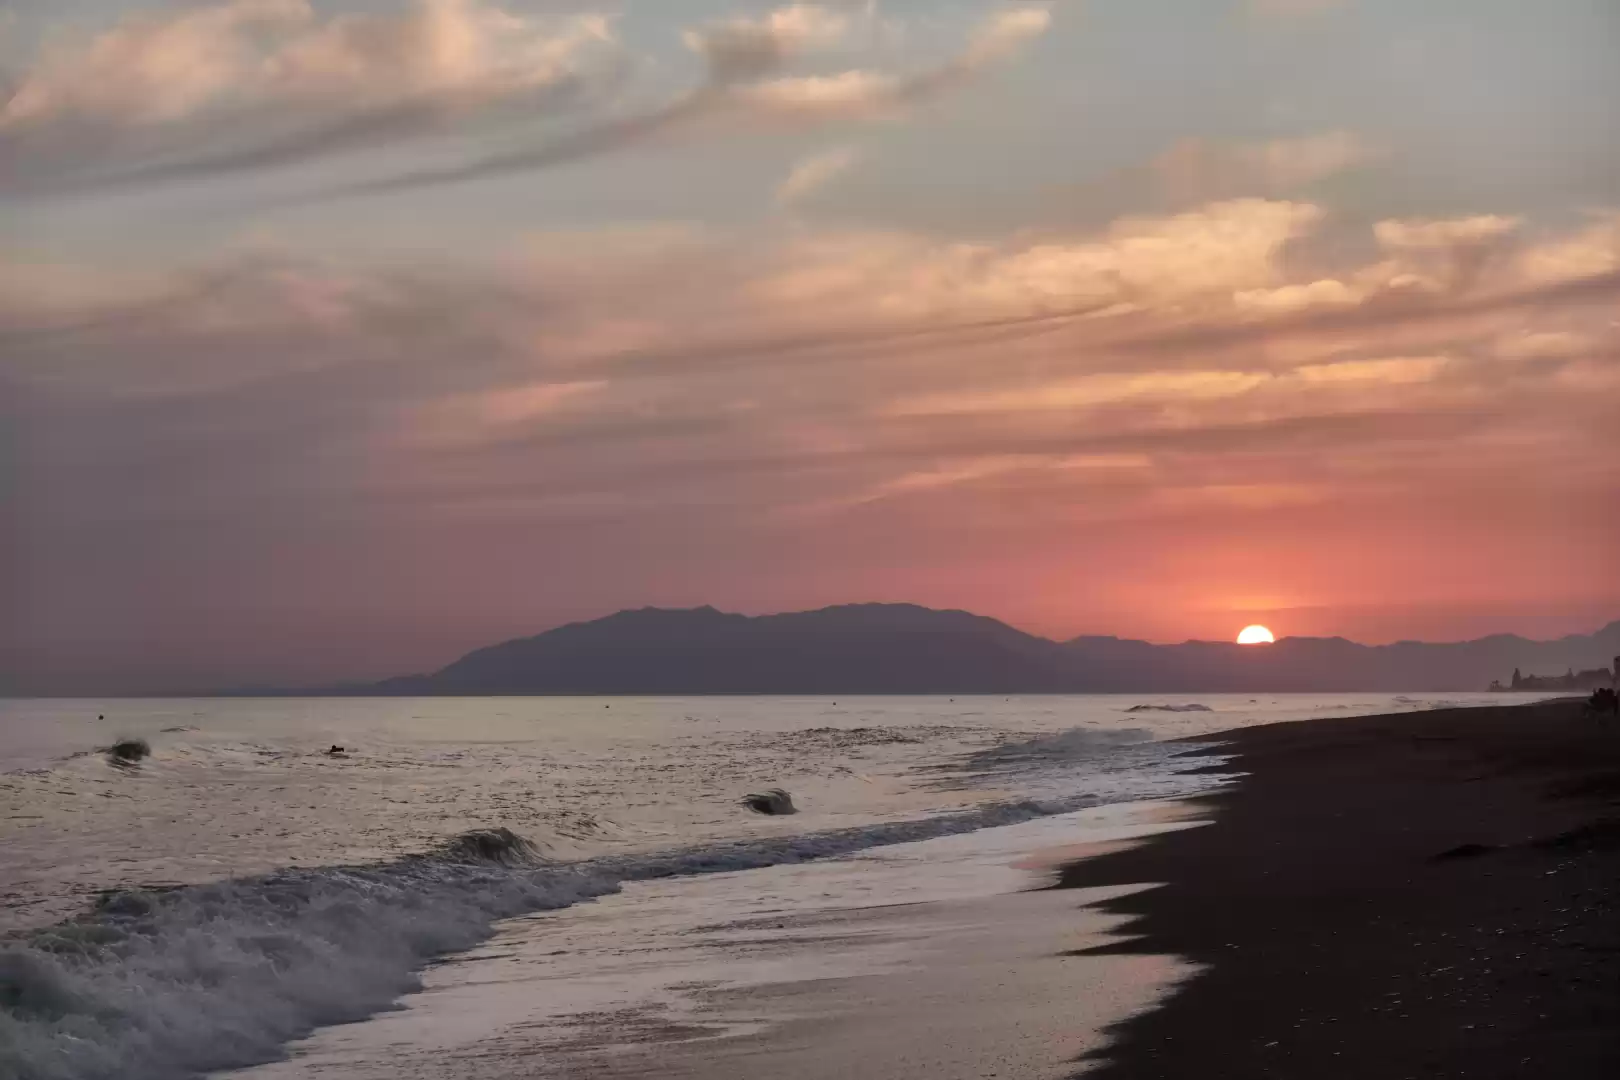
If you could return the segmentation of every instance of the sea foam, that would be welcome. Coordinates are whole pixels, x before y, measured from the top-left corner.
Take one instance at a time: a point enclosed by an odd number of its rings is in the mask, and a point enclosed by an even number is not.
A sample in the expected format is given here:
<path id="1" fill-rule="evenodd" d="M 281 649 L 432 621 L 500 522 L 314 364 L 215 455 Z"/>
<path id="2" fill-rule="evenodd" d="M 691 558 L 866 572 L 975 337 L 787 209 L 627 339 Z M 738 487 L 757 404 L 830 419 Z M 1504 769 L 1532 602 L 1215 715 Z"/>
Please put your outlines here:
<path id="1" fill-rule="evenodd" d="M 1105 800 L 1081 796 L 1048 802 L 1011 802 L 928 818 L 780 838 L 730 842 L 656 855 L 622 855 L 564 864 L 548 863 L 527 840 L 500 829 L 463 834 L 436 853 L 378 865 L 289 870 L 263 876 L 165 890 L 110 892 L 84 917 L 17 937 L 0 947 L 0 1075 L 21 1080 L 157 1080 L 273 1060 L 288 1043 L 324 1025 L 364 1019 L 419 986 L 418 973 L 433 957 L 470 948 L 489 936 L 497 920 L 563 907 L 613 892 L 627 881 L 737 870 L 843 855 L 867 848 L 981 829 L 1076 810 Z"/>
<path id="2" fill-rule="evenodd" d="M 470 948 L 489 937 L 499 920 L 561 908 L 617 891 L 629 881 L 762 868 L 1032 820 L 1105 803 L 1188 794 L 1219 781 L 1210 776 L 1181 775 L 1188 766 L 1147 731 L 1085 727 L 1008 742 L 962 759 L 961 767 L 1037 773 L 1101 754 L 1116 766 L 1086 772 L 1087 791 L 1075 792 L 1076 775 L 1064 771 L 1059 794 L 904 820 L 786 836 L 710 842 L 659 853 L 617 854 L 573 861 L 549 860 L 550 836 L 537 843 L 503 828 L 478 829 L 450 839 L 436 851 L 376 864 L 293 869 L 200 885 L 106 893 L 90 912 L 54 926 L 0 939 L 0 1077 L 35 1080 L 163 1080 L 274 1060 L 289 1043 L 324 1025 L 358 1020 L 387 1008 L 420 985 L 419 972 L 435 958 Z"/>

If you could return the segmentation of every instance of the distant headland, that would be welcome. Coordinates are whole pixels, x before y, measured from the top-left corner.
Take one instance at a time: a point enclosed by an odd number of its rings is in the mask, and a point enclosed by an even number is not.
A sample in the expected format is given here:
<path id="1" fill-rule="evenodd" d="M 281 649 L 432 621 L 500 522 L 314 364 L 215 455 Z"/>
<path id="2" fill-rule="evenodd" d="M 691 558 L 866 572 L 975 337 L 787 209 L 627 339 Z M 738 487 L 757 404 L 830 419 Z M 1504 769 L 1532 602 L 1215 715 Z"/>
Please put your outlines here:
<path id="1" fill-rule="evenodd" d="M 983 615 L 904 604 L 854 604 L 758 617 L 722 612 L 714 608 L 630 610 L 481 648 L 431 673 L 298 692 L 353 695 L 775 695 L 1092 693 L 1479 692 L 1514 669 L 1592 672 L 1620 652 L 1620 620 L 1590 634 L 1540 642 L 1505 634 L 1457 643 L 1400 642 L 1372 647 L 1340 638 L 1286 637 L 1264 646 L 1193 640 L 1168 646 L 1101 635 L 1058 641 L 1032 635 Z M 1567 689 L 1528 681 L 1521 674 L 1517 690 Z"/>
<path id="2" fill-rule="evenodd" d="M 1498 681 L 1493 681 L 1488 689 L 1492 692 L 1581 692 L 1615 686 L 1620 679 L 1620 656 L 1615 656 L 1614 669 L 1602 667 L 1579 671 L 1569 667 L 1564 675 L 1539 676 L 1535 675 L 1523 675 L 1517 667 L 1513 672 L 1509 684 L 1504 685 Z"/>

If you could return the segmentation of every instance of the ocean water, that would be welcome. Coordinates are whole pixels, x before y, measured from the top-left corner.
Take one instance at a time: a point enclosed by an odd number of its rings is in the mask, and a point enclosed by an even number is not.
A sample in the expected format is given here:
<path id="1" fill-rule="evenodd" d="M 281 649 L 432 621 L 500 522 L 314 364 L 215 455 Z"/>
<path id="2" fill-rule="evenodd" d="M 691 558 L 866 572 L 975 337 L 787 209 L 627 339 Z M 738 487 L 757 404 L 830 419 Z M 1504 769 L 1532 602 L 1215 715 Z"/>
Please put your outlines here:
<path id="1" fill-rule="evenodd" d="M 1171 741 L 1268 721 L 1503 702 L 1502 694 L 1446 697 L 1339 696 L 598 699 L 228 699 L 0 702 L 0 1078 L 173 1078 L 273 1061 L 315 1030 L 393 1009 L 444 965 L 522 924 L 529 975 L 574 988 L 550 1011 L 574 1037 L 605 1013 L 577 1007 L 611 982 L 609 962 L 577 949 L 550 963 L 549 942 L 578 930 L 573 922 L 536 913 L 591 912 L 591 933 L 619 943 L 713 925 L 715 902 L 735 908 L 769 882 L 775 911 L 814 921 L 815 913 L 916 902 L 917 889 L 960 897 L 985 888 L 985 866 L 1014 847 L 1061 841 L 1066 821 L 1110 807 L 1194 794 L 1224 781 Z M 613 963 L 634 966 L 643 997 L 682 981 L 651 945 L 616 948 Z M 796 814 L 760 816 L 739 803 L 746 794 L 777 787 L 790 791 Z M 118 738 L 145 738 L 152 755 L 134 765 L 117 764 L 101 751 Z M 397 1075 L 375 1055 L 336 1068 L 336 1075 Z"/>

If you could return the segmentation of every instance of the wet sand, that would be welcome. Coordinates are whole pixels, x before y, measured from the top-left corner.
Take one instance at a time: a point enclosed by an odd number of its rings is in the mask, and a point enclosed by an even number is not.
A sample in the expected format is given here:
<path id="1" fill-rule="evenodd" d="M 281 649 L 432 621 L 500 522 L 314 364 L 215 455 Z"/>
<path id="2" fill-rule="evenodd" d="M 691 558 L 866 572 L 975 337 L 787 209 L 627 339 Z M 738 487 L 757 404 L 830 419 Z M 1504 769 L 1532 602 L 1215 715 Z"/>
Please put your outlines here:
<path id="1" fill-rule="evenodd" d="M 1136 936 L 1087 951 L 1179 956 L 1203 968 L 1162 1003 L 1115 1026 L 1113 1043 L 1076 1063 L 1088 1080 L 1260 1078 L 1551 1077 L 1568 1080 L 1620 1075 L 1620 724 L 1593 722 L 1574 702 L 1311 721 L 1235 731 L 1221 740 L 1248 776 L 1240 785 L 1199 802 L 1214 823 L 1073 863 L 1062 871 L 1060 889 L 1160 882 L 1165 886 L 1102 901 L 1101 910 L 1130 919 L 1121 930 Z"/>
<path id="2" fill-rule="evenodd" d="M 424 991 L 404 998 L 399 1009 L 357 1024 L 326 1028 L 291 1048 L 286 1061 L 228 1074 L 235 1080 L 292 1080 L 309 1076 L 369 1080 L 776 1080 L 978 1080 L 987 1076 L 1061 1079 L 1076 1057 L 1102 1044 L 1105 1027 L 1149 1005 L 1188 971 L 1171 957 L 1122 954 L 1083 959 L 1072 954 L 1110 939 L 1118 919 L 1083 904 L 1134 888 L 1059 893 L 1044 887 L 1078 847 L 1093 850 L 1194 824 L 1166 818 L 1164 802 L 1104 805 L 1072 814 L 868 851 L 846 858 L 725 874 L 638 882 L 594 902 L 511 921 L 487 944 L 436 964 L 423 974 Z"/>
<path id="3" fill-rule="evenodd" d="M 1239 730 L 1187 750 L 1235 757 L 1211 771 L 1245 770 L 1244 781 L 1206 799 L 1125 804 L 862 853 L 854 858 L 630 885 L 621 896 L 511 922 L 487 946 L 434 967 L 398 1012 L 315 1034 L 283 1062 L 231 1075 L 247 1080 L 326 1076 L 348 1080 L 574 1080 L 733 1080 L 1055 1078 L 1261 1078 L 1544 1077 L 1573 1080 L 1620 1074 L 1620 725 L 1597 726 L 1569 702 L 1310 721 Z"/>

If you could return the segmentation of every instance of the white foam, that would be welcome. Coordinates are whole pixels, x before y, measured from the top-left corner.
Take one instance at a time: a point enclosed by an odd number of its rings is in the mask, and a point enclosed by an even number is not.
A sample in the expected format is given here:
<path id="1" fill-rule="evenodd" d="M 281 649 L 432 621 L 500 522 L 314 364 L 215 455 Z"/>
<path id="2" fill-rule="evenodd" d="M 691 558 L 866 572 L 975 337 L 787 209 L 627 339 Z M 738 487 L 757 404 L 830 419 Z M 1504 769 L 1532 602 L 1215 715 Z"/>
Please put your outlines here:
<path id="1" fill-rule="evenodd" d="M 301 870 L 166 891 L 111 894 L 90 916 L 18 938 L 0 951 L 0 1074 L 24 1080 L 154 1080 L 272 1060 L 284 1045 L 322 1025 L 359 1020 L 418 987 L 416 973 L 430 958 L 471 947 L 488 936 L 495 921 L 530 912 L 557 909 L 618 890 L 625 881 L 740 870 L 844 855 L 870 848 L 1018 823 L 1111 800 L 1087 794 L 1064 799 L 993 804 L 968 812 L 795 836 L 715 844 L 664 854 L 609 857 L 568 864 L 544 864 L 521 839 L 492 853 L 488 833 L 436 856 L 410 858 L 379 866 Z M 1185 778 L 1186 789 L 1209 780 Z"/>

